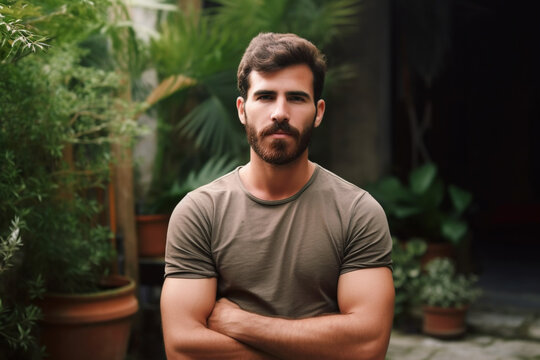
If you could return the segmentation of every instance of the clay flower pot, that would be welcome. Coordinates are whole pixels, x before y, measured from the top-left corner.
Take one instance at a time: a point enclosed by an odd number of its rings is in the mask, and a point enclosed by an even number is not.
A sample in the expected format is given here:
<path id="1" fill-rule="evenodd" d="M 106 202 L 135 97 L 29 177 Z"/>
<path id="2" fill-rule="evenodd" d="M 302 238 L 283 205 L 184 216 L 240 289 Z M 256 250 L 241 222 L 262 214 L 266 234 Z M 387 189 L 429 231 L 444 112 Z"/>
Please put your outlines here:
<path id="1" fill-rule="evenodd" d="M 425 334 L 442 338 L 450 338 L 462 336 L 466 330 L 466 324 L 465 320 L 468 307 L 450 308 L 445 308 L 433 306 L 423 306 L 423 326 L 422 330 Z"/>
<path id="2" fill-rule="evenodd" d="M 165 251 L 168 223 L 170 216 L 169 214 L 158 214 L 156 215 L 140 215 L 136 216 L 138 247 L 139 257 L 164 257 Z"/>
<path id="3" fill-rule="evenodd" d="M 135 284 L 133 280 L 119 275 L 109 277 L 104 283 L 106 289 L 97 293 L 71 294 L 47 293 L 39 304 L 43 311 L 43 318 L 40 322 L 42 344 L 46 346 L 46 352 L 51 360 L 92 360 L 96 359 L 105 360 L 125 360 L 131 328 L 131 319 L 138 309 L 138 304 L 135 294 Z"/>

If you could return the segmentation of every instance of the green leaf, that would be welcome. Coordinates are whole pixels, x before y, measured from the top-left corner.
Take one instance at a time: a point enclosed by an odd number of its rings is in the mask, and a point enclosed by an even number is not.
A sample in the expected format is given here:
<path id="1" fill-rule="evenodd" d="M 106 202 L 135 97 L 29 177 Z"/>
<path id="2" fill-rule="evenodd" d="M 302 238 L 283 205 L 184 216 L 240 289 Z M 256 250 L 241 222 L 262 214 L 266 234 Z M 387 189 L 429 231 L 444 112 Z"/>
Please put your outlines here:
<path id="1" fill-rule="evenodd" d="M 207 149 L 214 153 L 236 153 L 242 143 L 238 134 L 230 124 L 232 120 L 219 98 L 212 96 L 200 104 L 183 119 L 179 124 L 182 130 L 182 134 L 187 136 L 195 140 L 197 146 Z"/>
<path id="2" fill-rule="evenodd" d="M 426 192 L 430 187 L 433 183 L 436 178 L 437 174 L 437 166 L 431 163 L 428 163 L 412 171 L 409 178 L 410 186 L 413 193 L 418 194 L 422 194 Z"/>
<path id="3" fill-rule="evenodd" d="M 463 237 L 464 237 L 468 230 L 468 226 L 466 222 L 459 220 L 450 218 L 444 220 L 441 226 L 441 231 L 443 236 L 451 241 L 452 243 L 457 245 Z"/>
<path id="4" fill-rule="evenodd" d="M 407 198 L 409 195 L 407 188 L 405 188 L 398 178 L 391 176 L 382 179 L 377 183 L 373 185 L 368 187 L 368 189 L 376 199 L 384 204 L 385 203 L 395 202 L 402 199 Z"/>
<path id="5" fill-rule="evenodd" d="M 230 160 L 226 155 L 221 157 L 215 157 L 208 160 L 200 170 L 196 171 L 191 171 L 188 176 L 185 182 L 184 186 L 188 186 L 192 190 L 209 183 L 232 170 L 238 164 L 236 160 Z"/>
<path id="6" fill-rule="evenodd" d="M 419 256 L 424 254 L 427 248 L 427 245 L 425 241 L 419 238 L 411 238 L 407 243 L 407 250 L 411 252 L 414 256 Z"/>
<path id="7" fill-rule="evenodd" d="M 460 215 L 468 208 L 472 201 L 472 195 L 471 193 L 460 188 L 454 185 L 449 185 L 448 192 L 453 205 L 456 210 L 458 215 Z"/>
<path id="8" fill-rule="evenodd" d="M 422 212 L 422 208 L 414 205 L 403 205 L 405 206 L 398 205 L 394 205 L 389 208 L 389 212 L 393 214 L 396 218 L 400 219 L 404 219 L 411 216 L 418 214 Z"/>
<path id="9" fill-rule="evenodd" d="M 425 210 L 429 212 L 439 209 L 444 199 L 445 195 L 444 183 L 440 179 L 436 178 L 426 190 L 422 193 L 417 196 L 417 200 Z"/>

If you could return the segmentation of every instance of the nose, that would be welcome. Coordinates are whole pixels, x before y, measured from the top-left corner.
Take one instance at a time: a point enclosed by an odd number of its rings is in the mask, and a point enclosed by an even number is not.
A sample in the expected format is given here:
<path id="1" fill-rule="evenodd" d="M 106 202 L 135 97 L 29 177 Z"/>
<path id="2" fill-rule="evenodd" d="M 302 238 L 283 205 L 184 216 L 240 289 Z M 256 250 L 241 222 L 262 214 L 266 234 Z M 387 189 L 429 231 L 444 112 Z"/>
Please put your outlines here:
<path id="1" fill-rule="evenodd" d="M 275 106 L 271 116 L 272 121 L 280 122 L 284 122 L 289 120 L 289 116 L 287 104 L 285 100 L 283 99 L 279 99 L 275 102 Z"/>

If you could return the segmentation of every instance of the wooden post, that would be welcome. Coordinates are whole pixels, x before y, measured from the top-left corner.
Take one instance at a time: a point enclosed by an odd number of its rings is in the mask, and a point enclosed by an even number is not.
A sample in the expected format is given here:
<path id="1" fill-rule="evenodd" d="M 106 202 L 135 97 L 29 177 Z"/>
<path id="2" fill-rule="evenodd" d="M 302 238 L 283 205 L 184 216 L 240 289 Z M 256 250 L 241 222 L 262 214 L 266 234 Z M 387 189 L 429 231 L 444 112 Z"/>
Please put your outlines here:
<path id="1" fill-rule="evenodd" d="M 113 144 L 113 153 L 116 161 L 113 167 L 113 183 L 115 188 L 117 229 L 123 236 L 124 254 L 125 258 L 124 269 L 124 274 L 135 280 L 138 285 L 139 278 L 139 270 L 138 247 L 136 231 L 135 214 L 134 188 L 133 181 L 133 170 L 132 149 L 122 144 Z"/>
<path id="2" fill-rule="evenodd" d="M 124 259 L 124 274 L 134 280 L 138 288 L 139 282 L 139 271 L 138 244 L 136 231 L 134 190 L 132 145 L 126 145 L 131 143 L 131 139 L 126 138 L 125 141 L 113 142 L 112 147 L 112 152 L 114 160 L 113 164 L 112 179 L 114 188 L 113 192 L 116 200 L 116 229 L 123 239 Z M 128 103 L 132 101 L 131 92 L 131 82 L 129 72 L 129 63 L 131 59 L 129 57 L 129 37 L 131 36 L 128 31 L 119 32 L 119 36 L 114 46 L 114 54 L 118 65 L 117 70 L 121 80 L 121 89 L 122 93 L 120 97 Z M 111 21 L 115 22 L 128 20 L 128 15 L 118 6 L 112 8 L 113 12 L 110 12 Z"/>

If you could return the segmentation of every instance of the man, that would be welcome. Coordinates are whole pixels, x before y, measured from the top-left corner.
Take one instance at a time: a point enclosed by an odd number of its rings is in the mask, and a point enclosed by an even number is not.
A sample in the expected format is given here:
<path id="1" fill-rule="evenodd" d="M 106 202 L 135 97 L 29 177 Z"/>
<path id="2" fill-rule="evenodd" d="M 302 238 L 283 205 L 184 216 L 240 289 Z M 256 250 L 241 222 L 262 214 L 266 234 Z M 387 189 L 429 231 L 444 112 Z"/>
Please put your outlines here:
<path id="1" fill-rule="evenodd" d="M 245 53 L 238 68 L 238 84 L 241 95 L 237 100 L 238 117 L 245 128 L 250 147 L 250 163 L 185 196 L 175 209 L 169 225 L 166 259 L 166 277 L 162 291 L 161 306 L 165 345 L 168 359 L 384 359 L 392 324 L 394 293 L 391 271 L 391 241 L 384 211 L 369 194 L 308 160 L 308 145 L 312 130 L 321 124 L 326 104 L 321 98 L 326 67 L 324 58 L 313 44 L 295 35 L 266 33 L 253 38 Z"/>

